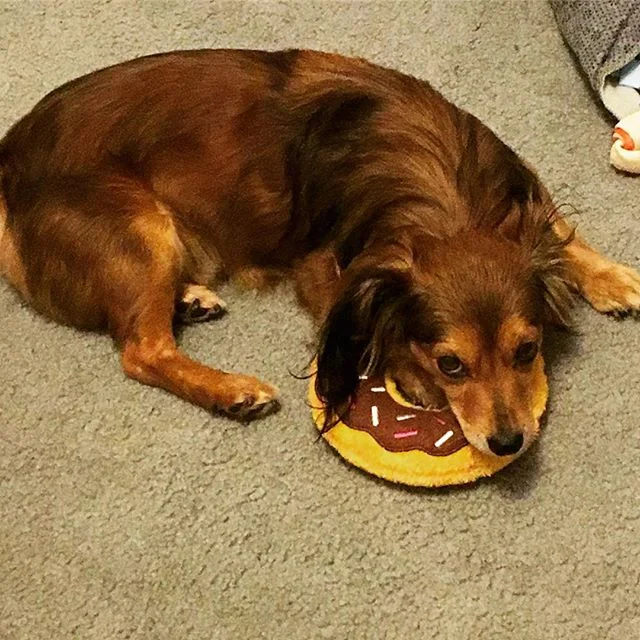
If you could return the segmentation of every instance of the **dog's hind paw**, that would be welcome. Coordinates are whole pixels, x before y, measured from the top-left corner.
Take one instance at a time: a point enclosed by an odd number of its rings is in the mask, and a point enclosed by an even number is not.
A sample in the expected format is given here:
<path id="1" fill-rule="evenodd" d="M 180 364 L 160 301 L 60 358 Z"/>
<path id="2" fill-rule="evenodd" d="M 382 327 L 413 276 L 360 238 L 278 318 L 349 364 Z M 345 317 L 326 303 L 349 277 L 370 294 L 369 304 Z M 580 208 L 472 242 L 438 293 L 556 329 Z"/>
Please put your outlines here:
<path id="1" fill-rule="evenodd" d="M 231 417 L 241 421 L 246 421 L 265 416 L 278 411 L 280 407 L 278 397 L 279 393 L 277 388 L 252 377 L 236 374 L 229 374 L 223 387 L 219 389 L 220 400 L 216 407 L 220 411 Z"/>

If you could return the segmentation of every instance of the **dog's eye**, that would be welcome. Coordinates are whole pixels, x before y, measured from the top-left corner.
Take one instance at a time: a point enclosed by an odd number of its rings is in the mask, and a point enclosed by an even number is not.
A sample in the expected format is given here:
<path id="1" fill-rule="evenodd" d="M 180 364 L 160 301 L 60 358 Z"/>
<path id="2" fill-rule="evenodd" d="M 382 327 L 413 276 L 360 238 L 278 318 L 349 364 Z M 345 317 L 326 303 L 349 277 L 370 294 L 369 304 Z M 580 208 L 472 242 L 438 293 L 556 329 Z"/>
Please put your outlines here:
<path id="1" fill-rule="evenodd" d="M 457 356 L 449 355 L 438 357 L 437 362 L 438 366 L 441 372 L 450 377 L 455 378 L 460 378 L 466 376 L 466 369 L 462 361 Z"/>
<path id="2" fill-rule="evenodd" d="M 517 364 L 530 364 L 534 360 L 538 353 L 538 346 L 536 342 L 530 341 L 521 344 L 517 349 L 515 353 L 515 360 Z"/>

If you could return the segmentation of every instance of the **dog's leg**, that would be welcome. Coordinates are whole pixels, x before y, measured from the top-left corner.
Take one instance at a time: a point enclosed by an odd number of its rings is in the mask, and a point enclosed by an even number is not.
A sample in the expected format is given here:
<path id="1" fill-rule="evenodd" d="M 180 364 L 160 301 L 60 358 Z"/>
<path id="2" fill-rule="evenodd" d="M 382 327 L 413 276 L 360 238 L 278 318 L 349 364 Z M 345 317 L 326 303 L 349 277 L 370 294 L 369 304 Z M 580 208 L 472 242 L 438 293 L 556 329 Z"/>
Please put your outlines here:
<path id="1" fill-rule="evenodd" d="M 246 419 L 266 414 L 277 408 L 277 390 L 272 386 L 250 376 L 228 373 L 208 367 L 189 358 L 177 348 L 171 329 L 173 310 L 173 297 L 166 295 L 159 297 L 155 295 L 147 297 L 143 294 L 144 303 L 139 307 L 139 313 L 123 338 L 122 357 L 123 368 L 127 375 L 145 384 L 160 387 L 208 410 L 220 410 L 234 417 Z"/>
<path id="2" fill-rule="evenodd" d="M 148 245 L 153 255 L 142 265 L 137 265 L 138 273 L 134 283 L 123 288 L 119 299 L 111 301 L 108 309 L 111 331 L 122 349 L 122 366 L 127 375 L 148 385 L 160 387 L 208 410 L 218 410 L 237 418 L 247 419 L 266 414 L 277 408 L 277 389 L 251 376 L 232 374 L 208 367 L 189 358 L 178 349 L 172 331 L 174 308 L 179 279 L 177 266 L 180 262 L 174 231 L 165 219 L 148 216 L 137 229 L 153 241 Z M 213 293 L 202 287 L 197 289 L 192 286 L 185 291 L 202 297 L 207 305 L 220 303 Z"/>
<path id="3" fill-rule="evenodd" d="M 301 305 L 309 311 L 317 324 L 322 324 L 336 299 L 341 275 L 334 251 L 330 249 L 320 249 L 310 253 L 296 266 L 295 273 L 296 292 Z"/>
<path id="4" fill-rule="evenodd" d="M 174 340 L 173 325 L 176 301 L 183 293 L 202 295 L 206 306 L 213 302 L 211 291 L 186 287 L 182 281 L 185 249 L 174 224 L 171 212 L 138 182 L 125 176 L 105 172 L 101 174 L 45 184 L 23 204 L 17 199 L 15 214 L 15 233 L 20 242 L 22 262 L 29 288 L 25 295 L 42 313 L 66 323 L 87 329 L 107 328 L 120 348 L 122 365 L 127 375 L 144 383 L 159 387 L 209 410 L 219 410 L 240 418 L 251 418 L 276 408 L 277 389 L 251 376 L 230 374 L 198 363 L 179 351 Z"/>
<path id="5" fill-rule="evenodd" d="M 619 315 L 640 311 L 640 274 L 635 269 L 610 260 L 591 247 L 576 234 L 565 248 L 565 254 L 567 258 L 567 274 L 571 284 L 598 312 Z M 557 220 L 553 226 L 559 238 L 567 238 L 571 233 L 571 227 L 563 220 Z"/>
<path id="6" fill-rule="evenodd" d="M 185 288 L 176 306 L 176 314 L 179 320 L 184 323 L 190 323 L 201 322 L 221 317 L 226 312 L 226 303 L 212 291 L 205 286 L 194 284 L 189 284 Z"/>

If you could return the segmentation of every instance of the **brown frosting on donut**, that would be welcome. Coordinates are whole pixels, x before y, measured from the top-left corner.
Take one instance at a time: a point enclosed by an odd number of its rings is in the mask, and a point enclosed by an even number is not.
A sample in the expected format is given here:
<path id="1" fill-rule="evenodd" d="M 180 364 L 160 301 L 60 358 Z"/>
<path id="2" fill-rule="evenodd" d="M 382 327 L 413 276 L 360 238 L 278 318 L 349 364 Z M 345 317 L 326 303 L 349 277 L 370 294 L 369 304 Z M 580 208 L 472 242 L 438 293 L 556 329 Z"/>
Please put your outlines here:
<path id="1" fill-rule="evenodd" d="M 414 450 L 421 450 L 432 456 L 445 456 L 453 454 L 468 444 L 455 417 L 449 408 L 436 411 L 404 406 L 397 403 L 387 391 L 384 379 L 380 378 L 363 379 L 344 421 L 351 428 L 367 432 L 385 449 L 392 452 L 400 452 Z"/>

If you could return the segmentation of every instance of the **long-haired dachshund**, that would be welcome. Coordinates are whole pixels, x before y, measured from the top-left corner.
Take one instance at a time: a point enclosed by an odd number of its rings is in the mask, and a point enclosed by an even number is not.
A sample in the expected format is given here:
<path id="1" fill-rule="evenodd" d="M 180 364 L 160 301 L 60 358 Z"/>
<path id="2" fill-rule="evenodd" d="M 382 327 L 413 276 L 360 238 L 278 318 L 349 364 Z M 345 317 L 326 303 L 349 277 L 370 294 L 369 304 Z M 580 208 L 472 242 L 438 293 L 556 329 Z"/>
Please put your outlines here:
<path id="1" fill-rule="evenodd" d="M 543 380 L 542 334 L 545 323 L 567 325 L 573 293 L 581 294 L 600 312 L 622 313 L 640 309 L 640 275 L 605 258 L 575 235 L 532 170 L 476 118 L 452 105 L 425 82 L 362 60 L 309 51 L 277 52 L 202 50 L 145 57 L 90 74 L 52 92 L 10 130 L 0 145 L 0 271 L 25 299 L 46 316 L 83 329 L 107 329 L 119 347 L 125 374 L 146 384 L 158 386 L 203 407 L 245 418 L 266 413 L 277 404 L 277 389 L 255 378 L 216 370 L 191 360 L 177 348 L 172 329 L 175 316 L 187 322 L 217 317 L 225 308 L 213 287 L 225 276 L 266 283 L 275 275 L 293 277 L 302 303 L 319 323 L 317 390 L 335 417 L 345 410 L 363 372 L 387 371 L 410 399 L 425 404 L 450 403 L 469 441 L 478 449 L 505 456 L 525 449 L 538 430 L 531 402 Z"/>

